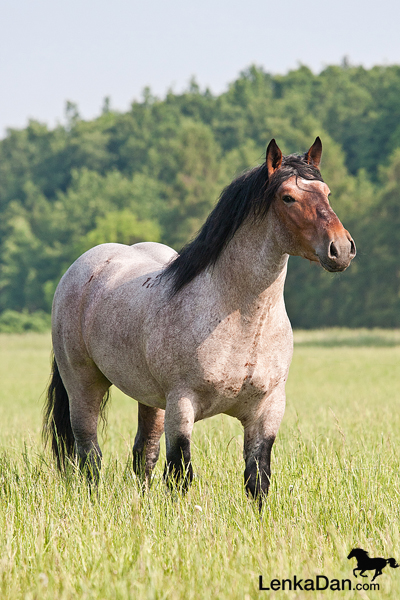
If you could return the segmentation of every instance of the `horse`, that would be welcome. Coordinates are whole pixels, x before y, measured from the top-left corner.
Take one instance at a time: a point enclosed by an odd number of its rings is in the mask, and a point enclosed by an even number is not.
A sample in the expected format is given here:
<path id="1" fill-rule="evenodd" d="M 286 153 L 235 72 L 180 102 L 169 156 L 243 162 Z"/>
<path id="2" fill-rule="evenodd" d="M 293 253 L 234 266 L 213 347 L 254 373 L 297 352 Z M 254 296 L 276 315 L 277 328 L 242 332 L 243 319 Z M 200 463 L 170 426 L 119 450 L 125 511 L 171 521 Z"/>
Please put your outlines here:
<path id="1" fill-rule="evenodd" d="M 190 443 L 194 423 L 221 413 L 237 418 L 244 427 L 245 488 L 248 495 L 258 500 L 260 508 L 269 488 L 271 450 L 284 414 L 285 386 L 293 351 L 292 329 L 284 305 L 283 292 L 289 255 L 298 255 L 320 264 L 329 272 L 339 272 L 347 268 L 356 253 L 354 242 L 330 206 L 328 198 L 330 191 L 320 173 L 322 142 L 318 136 L 308 152 L 284 156 L 273 138 L 268 145 L 265 162 L 239 176 L 224 189 L 216 205 L 195 238 L 178 253 L 163 244 L 147 242 L 129 246 L 110 242 L 92 248 L 75 261 L 62 278 L 55 292 L 52 314 L 53 365 L 44 413 L 43 433 L 45 442 L 50 440 L 58 467 L 62 472 L 69 460 L 76 460 L 97 479 L 102 456 L 97 437 L 98 417 L 103 414 L 111 384 L 138 402 L 138 427 L 133 447 L 133 470 L 144 482 L 149 481 L 159 455 L 160 437 L 165 430 L 166 456 L 164 478 L 168 484 L 187 489 L 193 478 Z"/>
<path id="2" fill-rule="evenodd" d="M 360 548 L 353 548 L 349 554 L 347 558 L 350 559 L 353 557 L 355 557 L 357 561 L 357 567 L 353 571 L 353 575 L 357 578 L 356 571 L 360 571 L 360 574 L 363 578 L 368 576 L 363 574 L 367 570 L 375 570 L 374 576 L 371 581 L 372 583 L 376 578 L 376 577 L 382 574 L 382 569 L 388 564 L 393 568 L 397 568 L 400 566 L 393 557 L 388 559 L 377 557 L 379 558 L 370 558 L 368 552 Z"/>

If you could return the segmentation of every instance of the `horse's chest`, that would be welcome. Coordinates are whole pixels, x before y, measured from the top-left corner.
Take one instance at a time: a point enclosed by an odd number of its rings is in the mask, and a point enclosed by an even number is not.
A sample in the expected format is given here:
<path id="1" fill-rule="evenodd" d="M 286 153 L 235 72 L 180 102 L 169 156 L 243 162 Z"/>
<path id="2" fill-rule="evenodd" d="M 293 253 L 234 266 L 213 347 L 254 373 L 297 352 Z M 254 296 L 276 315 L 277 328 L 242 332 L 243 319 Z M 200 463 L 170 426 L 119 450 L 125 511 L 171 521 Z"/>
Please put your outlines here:
<path id="1" fill-rule="evenodd" d="M 271 356 L 267 354 L 254 358 L 252 363 L 243 356 L 243 360 L 225 361 L 224 360 L 216 361 L 213 365 L 207 364 L 203 372 L 204 382 L 215 390 L 220 395 L 231 397 L 236 397 L 239 395 L 265 395 L 269 390 L 286 377 L 289 363 L 276 361 L 276 357 Z"/>
<path id="2" fill-rule="evenodd" d="M 243 332 L 240 328 L 217 331 L 211 336 L 205 340 L 198 350 L 198 358 L 206 387 L 212 388 L 217 396 L 235 399 L 249 397 L 259 398 L 264 396 L 279 383 L 286 379 L 291 359 L 291 340 L 281 333 L 270 334 L 265 330 L 253 330 L 249 332 Z"/>

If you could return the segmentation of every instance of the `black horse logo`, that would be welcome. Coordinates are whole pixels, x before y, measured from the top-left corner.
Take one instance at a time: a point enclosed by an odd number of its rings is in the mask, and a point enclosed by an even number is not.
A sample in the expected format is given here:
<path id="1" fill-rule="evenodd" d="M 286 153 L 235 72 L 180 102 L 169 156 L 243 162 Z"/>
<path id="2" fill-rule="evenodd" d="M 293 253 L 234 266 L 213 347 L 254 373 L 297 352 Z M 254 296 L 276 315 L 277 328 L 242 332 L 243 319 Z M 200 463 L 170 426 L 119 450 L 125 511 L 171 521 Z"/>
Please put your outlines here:
<path id="1" fill-rule="evenodd" d="M 350 559 L 353 557 L 355 557 L 357 561 L 357 567 L 353 571 L 353 575 L 357 578 L 356 571 L 360 571 L 360 575 L 363 577 L 368 577 L 363 573 L 368 570 L 375 570 L 375 573 L 371 581 L 372 583 L 376 577 L 382 574 L 382 570 L 388 563 L 392 568 L 396 568 L 400 566 L 393 557 L 388 559 L 377 557 L 379 558 L 370 558 L 368 552 L 360 548 L 353 548 L 347 558 Z"/>

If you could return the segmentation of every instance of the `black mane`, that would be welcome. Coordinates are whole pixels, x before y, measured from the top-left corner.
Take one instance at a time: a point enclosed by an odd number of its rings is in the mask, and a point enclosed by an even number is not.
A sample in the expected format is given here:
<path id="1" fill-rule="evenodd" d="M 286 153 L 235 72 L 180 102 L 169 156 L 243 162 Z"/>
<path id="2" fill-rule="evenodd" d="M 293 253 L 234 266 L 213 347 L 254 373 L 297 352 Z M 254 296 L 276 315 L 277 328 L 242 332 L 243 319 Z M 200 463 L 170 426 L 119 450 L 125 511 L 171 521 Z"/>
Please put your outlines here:
<path id="1" fill-rule="evenodd" d="M 283 156 L 282 165 L 273 175 L 269 181 L 266 162 L 242 174 L 224 189 L 217 204 L 195 238 L 182 248 L 179 254 L 165 269 L 162 276 L 172 280 L 173 284 L 172 293 L 175 294 L 209 266 L 215 265 L 221 253 L 239 228 L 249 216 L 256 218 L 264 218 L 278 189 L 283 182 L 294 175 L 305 179 L 323 181 L 319 170 L 306 162 L 305 156 L 293 155 Z"/>

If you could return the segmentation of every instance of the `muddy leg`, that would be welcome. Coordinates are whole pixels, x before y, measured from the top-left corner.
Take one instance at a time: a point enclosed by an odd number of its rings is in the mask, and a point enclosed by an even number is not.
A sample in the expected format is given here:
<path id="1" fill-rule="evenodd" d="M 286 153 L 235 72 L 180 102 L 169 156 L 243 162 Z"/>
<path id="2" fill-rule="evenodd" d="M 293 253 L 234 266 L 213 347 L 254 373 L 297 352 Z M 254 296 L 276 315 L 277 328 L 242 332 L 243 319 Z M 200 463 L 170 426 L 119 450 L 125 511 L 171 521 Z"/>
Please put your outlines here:
<path id="1" fill-rule="evenodd" d="M 254 498 L 257 502 L 261 511 L 263 501 L 268 493 L 270 483 L 271 471 L 270 467 L 271 451 L 275 439 L 266 438 L 261 440 L 258 440 L 256 444 L 251 442 L 245 443 L 245 458 L 246 466 L 244 474 L 246 493 Z"/>
<path id="2" fill-rule="evenodd" d="M 265 399 L 251 417 L 243 421 L 244 429 L 244 457 L 246 466 L 244 474 L 246 493 L 251 496 L 258 502 L 259 509 L 261 512 L 263 501 L 267 496 L 269 488 L 271 475 L 271 470 L 270 465 L 272 448 L 284 413 L 285 401 L 284 388 L 280 390 L 278 388 L 269 397 Z"/>
<path id="3" fill-rule="evenodd" d="M 89 482 L 98 482 L 102 455 L 98 442 L 97 433 L 98 419 L 103 398 L 105 394 L 110 386 L 110 383 L 101 373 L 97 380 L 90 379 L 86 376 L 80 380 L 75 379 L 74 384 L 69 386 L 68 392 L 70 403 L 70 413 L 71 425 L 75 441 L 76 452 L 81 470 L 84 472 Z"/>
<path id="4" fill-rule="evenodd" d="M 160 447 L 160 438 L 164 429 L 164 411 L 161 409 L 150 407 L 139 403 L 138 408 L 138 428 L 133 448 L 133 468 L 135 473 L 142 482 L 150 483 L 151 473 L 158 459 Z"/>
<path id="5" fill-rule="evenodd" d="M 168 485 L 172 487 L 177 484 L 182 486 L 182 490 L 186 491 L 193 479 L 193 471 L 191 463 L 191 454 L 190 445 L 191 435 L 194 423 L 194 408 L 191 400 L 183 396 L 176 401 L 172 398 L 167 400 L 167 405 L 165 413 L 166 459 L 167 457 L 164 473 L 164 478 Z"/>

